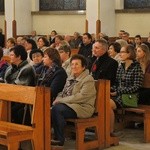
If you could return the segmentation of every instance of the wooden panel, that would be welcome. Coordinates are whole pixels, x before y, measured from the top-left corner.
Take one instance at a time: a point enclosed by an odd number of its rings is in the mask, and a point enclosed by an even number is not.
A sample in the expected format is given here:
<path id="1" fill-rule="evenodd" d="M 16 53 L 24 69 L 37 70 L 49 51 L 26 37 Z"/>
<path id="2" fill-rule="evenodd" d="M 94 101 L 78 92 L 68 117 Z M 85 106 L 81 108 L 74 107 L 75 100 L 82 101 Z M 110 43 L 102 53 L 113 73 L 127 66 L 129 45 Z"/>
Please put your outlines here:
<path id="1" fill-rule="evenodd" d="M 85 32 L 88 32 L 88 20 L 86 20 L 85 23 Z"/>
<path id="2" fill-rule="evenodd" d="M 0 83 L 0 99 L 10 101 L 30 104 L 34 104 L 36 92 L 36 88 L 35 87 L 23 86 L 20 85 L 19 87 L 18 85 L 6 84 Z M 19 98 L 22 97 L 22 99 Z"/>
<path id="3" fill-rule="evenodd" d="M 98 36 L 98 35 L 101 31 L 101 22 L 102 21 L 98 20 L 96 22 L 96 36 Z"/>
<path id="4" fill-rule="evenodd" d="M 14 35 L 12 35 L 16 40 L 17 36 L 17 24 L 16 20 L 13 20 L 12 23 L 12 34 Z"/>
<path id="5" fill-rule="evenodd" d="M 14 123 L 7 122 L 7 119 L 1 120 L 0 123 L 0 144 L 8 146 L 8 150 L 17 150 L 19 145 L 19 141 L 29 140 L 29 138 L 32 142 L 35 150 L 49 150 L 51 149 L 50 142 L 51 138 L 50 133 L 50 122 L 51 124 L 50 115 L 50 90 L 43 87 L 34 87 L 24 86 L 9 84 L 0 84 L 0 100 L 1 98 L 0 105 L 4 100 L 4 104 L 7 100 L 9 104 L 10 101 L 15 102 L 21 102 L 29 104 L 33 104 L 31 122 L 32 126 L 27 126 Z M 1 105 L 0 112 L 0 118 L 4 114 L 2 110 L 7 111 L 5 109 L 5 105 Z"/>

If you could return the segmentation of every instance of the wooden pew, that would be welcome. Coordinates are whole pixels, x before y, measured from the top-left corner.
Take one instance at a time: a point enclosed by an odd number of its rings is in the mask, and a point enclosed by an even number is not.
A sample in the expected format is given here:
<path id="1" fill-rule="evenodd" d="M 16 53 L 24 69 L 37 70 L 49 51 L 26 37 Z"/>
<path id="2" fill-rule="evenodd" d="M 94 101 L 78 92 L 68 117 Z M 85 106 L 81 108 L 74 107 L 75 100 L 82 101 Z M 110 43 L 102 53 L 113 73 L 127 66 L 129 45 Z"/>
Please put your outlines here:
<path id="1" fill-rule="evenodd" d="M 18 150 L 20 142 L 26 140 L 31 140 L 33 147 L 34 150 L 51 150 L 50 143 L 51 136 L 50 131 L 50 94 L 49 89 L 42 87 L 33 87 L 17 85 L 7 84 L 2 83 L 4 84 L 0 84 L 0 144 L 8 147 L 8 150 Z M 24 103 L 25 104 L 32 105 L 32 111 L 31 122 L 32 126 L 28 126 L 9 122 L 7 118 L 9 110 L 7 107 L 10 102 Z"/>
<path id="2" fill-rule="evenodd" d="M 122 112 L 124 112 L 120 115 L 122 115 L 122 120 L 125 127 L 128 123 L 129 122 L 133 121 L 134 122 L 144 123 L 144 142 L 150 142 L 150 106 L 146 105 L 139 105 L 138 108 L 123 108 Z"/>
<path id="3" fill-rule="evenodd" d="M 94 115 L 90 118 L 84 119 L 68 119 L 65 121 L 70 122 L 71 122 L 75 124 L 76 140 L 76 150 L 83 150 L 92 149 L 96 148 L 101 149 L 108 147 L 112 145 L 118 145 L 119 143 L 119 141 L 117 137 L 110 137 L 110 95 L 110 82 L 107 80 L 100 80 L 95 82 L 97 83 L 95 84 L 97 91 L 97 93 L 95 105 L 95 111 Z M 92 141 L 84 141 L 86 129 L 90 129 L 91 127 L 95 132 L 95 139 Z"/>

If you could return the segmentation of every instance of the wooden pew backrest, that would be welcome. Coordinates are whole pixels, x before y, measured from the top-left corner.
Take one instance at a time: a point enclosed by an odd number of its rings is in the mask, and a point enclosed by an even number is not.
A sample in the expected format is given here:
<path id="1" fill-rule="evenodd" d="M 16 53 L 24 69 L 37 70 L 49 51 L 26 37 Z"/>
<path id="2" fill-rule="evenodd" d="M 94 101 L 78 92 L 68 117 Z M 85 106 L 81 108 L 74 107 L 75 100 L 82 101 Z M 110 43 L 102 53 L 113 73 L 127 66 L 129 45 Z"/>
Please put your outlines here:
<path id="1" fill-rule="evenodd" d="M 5 139 L 0 139 L 0 144 L 9 146 L 8 147 L 8 149 L 12 149 L 16 150 L 18 146 L 20 141 L 29 139 L 33 141 L 33 143 L 35 150 L 41 150 L 45 149 L 49 150 L 50 148 L 50 134 L 46 134 L 46 132 L 50 132 L 50 95 L 49 90 L 44 88 L 45 87 L 33 87 L 18 85 L 6 84 L 2 83 L 1 85 L 0 83 L 0 135 L 2 136 L 6 136 Z M 31 122 L 32 126 L 20 125 L 13 123 L 8 122 L 7 116 L 8 118 L 10 111 L 8 108 L 8 104 L 11 102 L 14 102 L 27 104 L 28 105 L 32 105 L 32 111 Z M 49 145 L 48 148 L 45 144 L 45 138 L 48 143 L 47 144 Z M 14 147 L 13 143 L 17 144 Z M 49 107 L 45 106 L 48 105 Z M 6 133 L 4 134 L 1 133 Z"/>

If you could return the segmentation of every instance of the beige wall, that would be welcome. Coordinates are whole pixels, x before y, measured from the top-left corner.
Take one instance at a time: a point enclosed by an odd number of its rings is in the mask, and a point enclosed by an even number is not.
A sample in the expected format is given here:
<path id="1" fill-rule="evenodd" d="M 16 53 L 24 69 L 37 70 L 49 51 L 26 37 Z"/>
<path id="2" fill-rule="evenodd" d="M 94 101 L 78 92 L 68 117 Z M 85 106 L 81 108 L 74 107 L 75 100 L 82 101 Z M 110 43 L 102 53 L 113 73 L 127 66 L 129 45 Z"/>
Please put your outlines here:
<path id="1" fill-rule="evenodd" d="M 33 29 L 37 30 L 38 34 L 47 34 L 52 30 L 54 29 L 58 31 L 58 33 L 63 34 L 73 34 L 74 31 L 79 31 L 80 33 L 84 33 L 85 27 L 85 15 L 70 15 L 72 16 L 66 15 L 60 15 L 62 16 L 56 15 L 51 15 L 53 16 L 45 15 L 34 15 L 32 16 L 33 20 Z M 123 29 L 129 32 L 131 36 L 135 36 L 137 34 L 141 34 L 141 36 L 146 37 L 149 35 L 150 29 L 150 21 L 149 16 L 150 18 L 150 13 L 117 13 L 116 16 L 116 28 L 114 29 L 116 34 L 116 35 L 113 36 L 117 36 L 118 31 L 121 29 Z M 4 28 L 4 15 L 0 15 L 0 26 L 3 30 Z M 110 35 L 108 36 L 112 36 L 114 35 Z"/>
<path id="2" fill-rule="evenodd" d="M 130 33 L 130 36 L 134 37 L 135 35 L 139 34 L 144 37 L 147 37 L 149 35 L 150 29 L 150 13 L 117 13 L 116 16 L 116 32 L 118 33 L 119 30 L 122 29 Z"/>
<path id="3" fill-rule="evenodd" d="M 116 36 L 115 21 L 115 0 L 101 0 L 100 5 L 100 12 L 101 28 L 101 32 L 102 32 L 108 35 L 109 36 Z"/>
<path id="4" fill-rule="evenodd" d="M 112 12 L 115 8 L 118 9 L 122 9 L 123 7 L 123 1 L 125 0 L 112 0 L 101 0 L 101 11 L 100 18 L 102 25 L 102 32 L 106 32 L 109 36 L 117 36 L 118 30 L 123 29 L 129 32 L 131 36 L 135 36 L 136 34 L 140 34 L 143 36 L 148 36 L 150 31 L 150 13 L 116 13 L 115 15 L 115 11 L 113 14 Z M 81 34 L 85 32 L 85 24 L 86 16 L 85 14 L 75 15 L 68 15 L 62 14 L 58 15 L 50 14 L 49 13 L 44 15 L 34 13 L 33 12 L 31 21 L 30 22 L 27 18 L 23 19 L 26 22 L 19 22 L 19 25 L 22 27 L 18 30 L 18 34 L 30 34 L 30 30 L 37 30 L 37 34 L 48 34 L 53 30 L 55 29 L 59 34 L 71 34 L 71 35 L 76 31 L 80 32 Z M 38 6 L 39 0 L 33 0 L 31 1 L 32 7 L 32 11 L 38 11 Z M 4 15 L 0 14 L 0 26 L 3 30 L 4 28 Z M 26 26 L 27 22 L 29 22 L 31 27 L 30 27 L 26 28 Z M 108 6 L 108 1 L 109 1 L 110 4 Z M 29 2 L 31 0 L 27 0 L 29 4 Z M 21 15 L 16 15 L 16 17 L 17 17 Z M 28 14 L 30 13 L 28 9 Z"/>
<path id="5" fill-rule="evenodd" d="M 17 1 L 16 2 L 16 18 L 15 18 L 17 22 L 17 35 L 31 34 L 32 27 L 32 23 L 31 10 L 31 0 L 19 0 Z M 25 5 L 27 6 L 29 7 L 25 7 Z M 26 3 L 26 4 L 24 3 L 25 1 Z"/>
<path id="6" fill-rule="evenodd" d="M 33 29 L 37 31 L 37 34 L 49 34 L 52 30 L 56 30 L 58 33 L 59 34 L 68 34 L 73 35 L 74 32 L 77 31 L 82 34 L 85 30 L 85 15 L 33 15 Z"/>

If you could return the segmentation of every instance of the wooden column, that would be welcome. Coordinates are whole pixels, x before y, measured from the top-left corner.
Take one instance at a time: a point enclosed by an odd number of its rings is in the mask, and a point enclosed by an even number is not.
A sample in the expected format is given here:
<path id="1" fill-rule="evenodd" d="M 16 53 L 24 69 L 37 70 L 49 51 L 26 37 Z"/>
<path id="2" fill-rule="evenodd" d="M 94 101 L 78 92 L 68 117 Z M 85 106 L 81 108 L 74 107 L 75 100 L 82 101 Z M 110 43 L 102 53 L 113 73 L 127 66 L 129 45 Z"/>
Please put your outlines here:
<path id="1" fill-rule="evenodd" d="M 13 20 L 12 23 L 12 35 L 15 39 L 17 36 L 17 29 L 16 20 Z"/>
<path id="2" fill-rule="evenodd" d="M 96 39 L 98 39 L 98 35 L 101 31 L 101 22 L 102 21 L 98 20 L 96 22 Z"/>
<path id="3" fill-rule="evenodd" d="M 88 20 L 86 20 L 85 23 L 85 32 L 88 32 Z"/>

